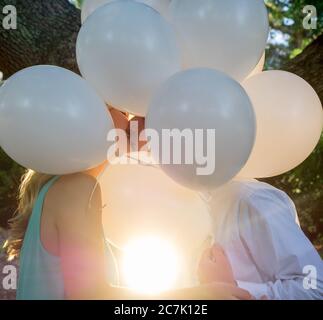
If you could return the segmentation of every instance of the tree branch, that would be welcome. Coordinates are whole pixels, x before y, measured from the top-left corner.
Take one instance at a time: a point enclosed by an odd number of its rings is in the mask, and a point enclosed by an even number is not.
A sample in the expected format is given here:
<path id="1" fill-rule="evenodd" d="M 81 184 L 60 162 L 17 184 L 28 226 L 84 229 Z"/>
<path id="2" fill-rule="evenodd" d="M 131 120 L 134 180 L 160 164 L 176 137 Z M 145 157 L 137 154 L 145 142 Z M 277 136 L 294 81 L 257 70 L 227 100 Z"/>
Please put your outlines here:
<path id="1" fill-rule="evenodd" d="M 304 50 L 301 54 L 297 56 L 293 59 L 288 62 L 282 69 L 296 74 L 306 80 L 315 90 L 319 96 L 323 105 L 323 83 L 322 79 L 323 71 L 323 34 L 322 34 Z"/>
<path id="2" fill-rule="evenodd" d="M 75 45 L 78 32 L 81 26 L 80 15 L 80 11 L 66 0 L 57 0 L 53 1 L 45 0 L 34 0 L 30 1 L 22 0 L 0 0 L 0 21 L 1 23 L 4 16 L 1 9 L 6 5 L 15 5 L 17 9 L 17 30 L 6 30 L 0 25 L 0 70 L 4 73 L 4 77 L 7 78 L 17 71 L 30 66 L 41 64 L 49 64 L 61 66 L 79 73 L 76 61 Z"/>

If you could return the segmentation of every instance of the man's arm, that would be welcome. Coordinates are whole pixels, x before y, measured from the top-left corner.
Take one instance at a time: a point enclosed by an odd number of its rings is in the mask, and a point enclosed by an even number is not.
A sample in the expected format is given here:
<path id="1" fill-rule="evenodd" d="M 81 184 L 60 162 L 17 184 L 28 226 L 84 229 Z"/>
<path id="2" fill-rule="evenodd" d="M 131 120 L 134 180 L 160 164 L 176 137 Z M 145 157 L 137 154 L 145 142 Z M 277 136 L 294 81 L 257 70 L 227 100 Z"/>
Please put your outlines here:
<path id="1" fill-rule="evenodd" d="M 258 298 L 266 296 L 270 299 L 323 299 L 323 273 L 322 260 L 313 246 L 304 234 L 296 221 L 297 215 L 294 207 L 291 201 L 285 193 L 275 190 L 259 190 L 245 199 L 242 199 L 240 205 L 239 222 L 240 236 L 241 240 L 263 279 L 264 283 L 251 283 L 238 281 L 239 286 L 247 290 L 254 296 Z M 311 276 L 304 273 L 306 267 L 316 270 Z M 311 284 L 314 286 L 304 286 L 304 282 Z"/>

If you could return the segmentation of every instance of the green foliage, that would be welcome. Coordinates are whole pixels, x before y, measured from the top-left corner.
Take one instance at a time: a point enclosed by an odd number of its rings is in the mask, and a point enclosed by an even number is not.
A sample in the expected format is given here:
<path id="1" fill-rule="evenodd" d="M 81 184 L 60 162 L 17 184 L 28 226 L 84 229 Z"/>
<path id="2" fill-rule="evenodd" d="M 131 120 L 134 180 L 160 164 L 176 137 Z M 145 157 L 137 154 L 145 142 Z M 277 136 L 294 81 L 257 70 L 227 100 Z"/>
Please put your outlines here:
<path id="1" fill-rule="evenodd" d="M 323 32 L 323 0 L 317 0 L 310 1 L 303 0 L 265 0 L 268 9 L 271 29 L 270 38 L 267 54 L 268 61 L 267 68 L 272 69 L 278 69 L 289 60 L 302 52 L 304 48 L 310 44 L 315 38 Z M 317 10 L 317 29 L 307 30 L 303 27 L 303 22 L 306 15 L 303 10 L 306 5 L 313 5 Z"/>
<path id="2" fill-rule="evenodd" d="M 319 248 L 323 248 L 323 192 L 322 188 L 323 184 L 323 134 L 320 141 L 315 150 L 308 159 L 295 169 L 281 176 L 267 179 L 265 181 L 288 193 L 295 203 L 298 211 L 301 225 L 303 230 L 313 243 Z"/>
<path id="3" fill-rule="evenodd" d="M 84 0 L 72 0 L 71 2 L 75 4 L 78 8 L 81 8 L 82 4 Z"/>

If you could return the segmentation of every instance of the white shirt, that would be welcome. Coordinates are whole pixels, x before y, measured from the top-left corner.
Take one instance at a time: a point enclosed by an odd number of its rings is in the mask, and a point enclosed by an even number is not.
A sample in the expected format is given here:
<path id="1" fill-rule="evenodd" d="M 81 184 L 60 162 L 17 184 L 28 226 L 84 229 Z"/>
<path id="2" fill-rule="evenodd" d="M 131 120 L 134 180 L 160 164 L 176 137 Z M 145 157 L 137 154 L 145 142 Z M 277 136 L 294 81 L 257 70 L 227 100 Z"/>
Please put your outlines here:
<path id="1" fill-rule="evenodd" d="M 265 295 L 270 299 L 296 299 L 300 300 L 309 299 L 323 299 L 323 262 L 316 250 L 300 228 L 295 207 L 293 203 L 285 193 L 267 184 L 253 180 L 237 180 L 229 183 L 214 192 L 205 195 L 209 204 L 214 224 L 214 233 L 215 241 L 221 245 L 225 251 L 231 264 L 235 278 L 241 288 L 245 289 L 258 299 Z"/>

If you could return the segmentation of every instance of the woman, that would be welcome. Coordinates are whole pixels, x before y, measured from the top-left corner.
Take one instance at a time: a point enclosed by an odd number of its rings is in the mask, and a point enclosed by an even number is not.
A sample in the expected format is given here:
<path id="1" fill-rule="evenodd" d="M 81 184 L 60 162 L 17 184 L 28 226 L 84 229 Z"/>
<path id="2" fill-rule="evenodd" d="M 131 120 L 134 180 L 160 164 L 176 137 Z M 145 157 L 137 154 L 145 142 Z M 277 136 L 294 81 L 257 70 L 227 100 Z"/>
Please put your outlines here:
<path id="1" fill-rule="evenodd" d="M 20 272 L 18 282 L 17 299 L 122 299 L 143 298 L 126 289 L 114 287 L 108 284 L 106 280 L 106 270 L 115 267 L 112 263 L 106 264 L 105 244 L 103 238 L 101 215 L 101 192 L 95 177 L 106 167 L 105 163 L 100 166 L 86 172 L 57 177 L 29 171 L 25 174 L 20 187 L 18 214 L 11 222 L 11 235 L 6 245 L 9 256 L 14 257 L 20 256 Z M 209 285 L 166 293 L 164 297 L 174 299 L 250 299 L 250 294 L 234 285 L 213 283 Z M 128 125 L 128 120 L 120 113 L 113 109 L 112 114 L 116 127 L 124 130 Z"/>

